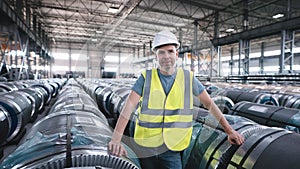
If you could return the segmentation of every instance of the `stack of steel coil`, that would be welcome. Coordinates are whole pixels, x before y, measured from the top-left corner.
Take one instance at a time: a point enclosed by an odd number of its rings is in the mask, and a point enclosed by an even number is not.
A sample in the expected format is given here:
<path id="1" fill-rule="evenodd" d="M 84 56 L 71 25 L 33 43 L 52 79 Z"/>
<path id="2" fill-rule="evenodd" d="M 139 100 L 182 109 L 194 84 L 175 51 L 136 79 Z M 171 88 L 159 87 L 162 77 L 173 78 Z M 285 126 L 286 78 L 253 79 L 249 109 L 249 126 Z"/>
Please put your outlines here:
<path id="1" fill-rule="evenodd" d="M 105 117 L 97 108 L 97 106 L 93 99 L 86 93 L 82 89 L 77 82 L 71 79 L 68 82 L 58 95 L 58 99 L 54 104 L 48 115 L 43 118 L 36 123 L 34 125 L 26 135 L 24 140 L 16 150 L 6 158 L 0 166 L 0 168 L 66 168 L 71 167 L 76 168 L 92 166 L 102 168 L 119 168 L 130 169 L 139 168 L 139 162 L 133 151 L 128 146 L 124 145 L 128 152 L 129 156 L 127 157 L 119 157 L 111 156 L 107 150 L 107 145 L 112 134 L 112 130 L 109 126 Z"/>

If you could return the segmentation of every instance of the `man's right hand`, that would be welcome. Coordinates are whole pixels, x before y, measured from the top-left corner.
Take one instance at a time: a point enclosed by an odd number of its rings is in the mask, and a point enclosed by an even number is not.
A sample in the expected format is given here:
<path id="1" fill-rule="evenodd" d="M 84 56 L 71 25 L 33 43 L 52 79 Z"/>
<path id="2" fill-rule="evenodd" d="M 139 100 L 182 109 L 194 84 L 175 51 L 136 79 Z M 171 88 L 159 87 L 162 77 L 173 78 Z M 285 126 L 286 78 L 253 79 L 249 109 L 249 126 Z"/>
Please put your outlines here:
<path id="1" fill-rule="evenodd" d="M 123 145 L 119 142 L 115 141 L 110 141 L 108 144 L 108 149 L 111 154 L 112 155 L 120 157 L 122 156 L 126 156 L 128 155 L 126 150 Z"/>

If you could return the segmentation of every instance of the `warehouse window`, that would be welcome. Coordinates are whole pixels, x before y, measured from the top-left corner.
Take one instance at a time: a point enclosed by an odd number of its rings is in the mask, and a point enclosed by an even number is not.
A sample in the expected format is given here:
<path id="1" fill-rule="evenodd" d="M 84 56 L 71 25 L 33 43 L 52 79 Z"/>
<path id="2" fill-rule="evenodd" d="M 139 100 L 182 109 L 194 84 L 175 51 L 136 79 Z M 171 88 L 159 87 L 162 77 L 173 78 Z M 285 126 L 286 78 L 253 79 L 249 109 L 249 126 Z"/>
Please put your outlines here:
<path id="1" fill-rule="evenodd" d="M 69 58 L 69 54 L 67 53 L 53 53 L 53 56 L 55 60 L 68 60 Z"/>

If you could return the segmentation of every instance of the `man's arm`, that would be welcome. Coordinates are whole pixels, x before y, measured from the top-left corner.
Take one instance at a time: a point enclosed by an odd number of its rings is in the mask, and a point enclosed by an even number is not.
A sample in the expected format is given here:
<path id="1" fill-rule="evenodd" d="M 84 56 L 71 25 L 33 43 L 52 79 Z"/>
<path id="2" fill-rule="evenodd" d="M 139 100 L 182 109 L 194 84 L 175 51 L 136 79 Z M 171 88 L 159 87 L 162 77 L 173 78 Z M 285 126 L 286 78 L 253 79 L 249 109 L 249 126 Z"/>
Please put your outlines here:
<path id="1" fill-rule="evenodd" d="M 127 153 L 124 147 L 122 146 L 121 141 L 125 128 L 129 120 L 132 113 L 136 107 L 140 99 L 140 95 L 133 91 L 131 91 L 126 101 L 124 108 L 123 108 L 118 120 L 111 140 L 108 145 L 109 151 L 114 155 L 119 156 L 123 156 L 123 155 L 127 156 Z"/>
<path id="2" fill-rule="evenodd" d="M 209 95 L 205 89 L 203 92 L 202 92 L 197 96 L 200 101 L 204 106 L 204 107 L 208 109 L 210 113 L 212 113 L 214 117 L 218 120 L 221 125 L 226 133 L 227 133 L 229 142 L 232 144 L 237 144 L 239 145 L 243 143 L 245 138 L 232 128 L 226 119 L 223 115 L 223 114 L 214 102 Z"/>

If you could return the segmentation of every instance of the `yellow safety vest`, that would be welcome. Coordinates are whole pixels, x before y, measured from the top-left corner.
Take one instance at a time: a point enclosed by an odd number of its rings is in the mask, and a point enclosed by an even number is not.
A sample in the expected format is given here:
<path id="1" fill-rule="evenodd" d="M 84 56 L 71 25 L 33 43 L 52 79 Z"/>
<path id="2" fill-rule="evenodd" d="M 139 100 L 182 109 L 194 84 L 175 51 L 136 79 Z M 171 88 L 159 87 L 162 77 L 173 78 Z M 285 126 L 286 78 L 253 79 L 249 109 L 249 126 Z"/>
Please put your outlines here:
<path id="1" fill-rule="evenodd" d="M 177 151 L 183 150 L 189 146 L 192 133 L 192 122 L 193 116 L 192 112 L 193 104 L 192 83 L 193 77 L 193 73 L 189 71 L 178 68 L 175 80 L 168 95 L 165 94 L 165 93 L 158 75 L 157 69 L 148 70 L 142 73 L 145 79 L 143 92 L 138 110 L 138 117 L 136 121 L 134 137 L 135 142 L 140 145 L 146 147 L 158 147 L 164 143 L 170 150 Z"/>

